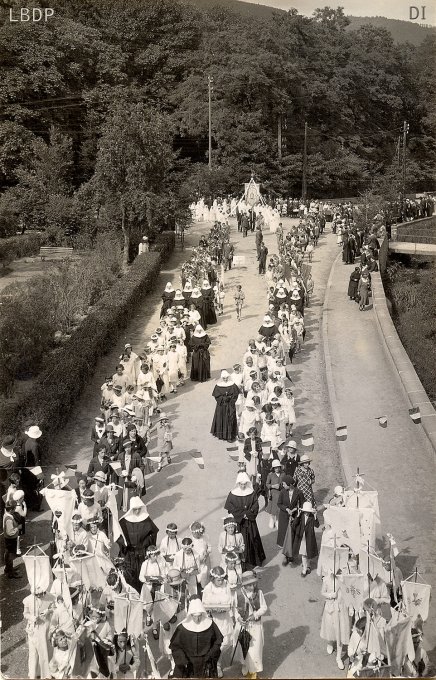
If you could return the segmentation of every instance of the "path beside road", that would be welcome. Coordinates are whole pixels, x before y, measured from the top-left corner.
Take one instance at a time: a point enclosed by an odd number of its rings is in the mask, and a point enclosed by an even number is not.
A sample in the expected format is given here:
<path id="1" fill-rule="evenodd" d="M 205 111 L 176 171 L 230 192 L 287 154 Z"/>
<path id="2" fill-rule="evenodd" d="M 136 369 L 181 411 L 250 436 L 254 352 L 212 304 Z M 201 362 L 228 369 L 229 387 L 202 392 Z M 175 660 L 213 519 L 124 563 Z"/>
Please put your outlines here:
<path id="1" fill-rule="evenodd" d="M 435 530 L 436 508 L 434 501 L 435 467 L 434 451 L 421 425 L 414 424 L 408 414 L 409 405 L 401 382 L 379 332 L 373 309 L 361 313 L 357 304 L 347 297 L 348 280 L 354 267 L 344 265 L 339 255 L 332 268 L 326 302 L 324 321 L 327 326 L 328 351 L 331 361 L 331 370 L 335 395 L 333 399 L 340 425 L 348 425 L 348 438 L 341 447 L 344 470 L 349 483 L 359 467 L 367 483 L 378 490 L 383 533 L 392 533 L 401 552 L 396 560 L 406 578 L 417 567 L 427 583 L 436 586 L 436 551 Z M 434 625 L 436 618 L 436 605 L 434 597 L 425 631 L 430 650 L 434 648 L 436 640 Z M 377 416 L 388 416 L 388 428 L 380 428 Z"/>

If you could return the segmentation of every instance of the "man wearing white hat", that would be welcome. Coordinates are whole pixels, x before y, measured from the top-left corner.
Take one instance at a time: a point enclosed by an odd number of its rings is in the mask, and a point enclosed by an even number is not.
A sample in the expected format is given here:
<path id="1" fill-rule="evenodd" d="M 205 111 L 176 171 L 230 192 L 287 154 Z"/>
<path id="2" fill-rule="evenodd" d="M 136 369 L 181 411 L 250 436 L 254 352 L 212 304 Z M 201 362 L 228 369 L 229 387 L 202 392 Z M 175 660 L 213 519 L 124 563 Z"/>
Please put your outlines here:
<path id="1" fill-rule="evenodd" d="M 41 465 L 41 453 L 39 440 L 43 433 L 37 425 L 33 425 L 25 431 L 27 438 L 23 446 L 24 460 L 23 467 L 32 467 Z"/>

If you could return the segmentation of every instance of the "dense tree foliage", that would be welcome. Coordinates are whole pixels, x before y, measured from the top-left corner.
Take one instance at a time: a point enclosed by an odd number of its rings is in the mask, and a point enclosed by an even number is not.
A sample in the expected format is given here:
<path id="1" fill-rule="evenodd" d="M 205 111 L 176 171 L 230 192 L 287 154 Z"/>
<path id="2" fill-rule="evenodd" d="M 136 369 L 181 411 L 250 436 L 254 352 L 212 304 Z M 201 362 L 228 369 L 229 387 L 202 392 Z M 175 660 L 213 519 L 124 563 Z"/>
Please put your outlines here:
<path id="1" fill-rule="evenodd" d="M 300 196 L 304 122 L 308 123 L 308 194 L 350 196 L 370 188 L 374 177 L 392 172 L 404 119 L 409 122 L 408 151 L 408 191 L 431 189 L 436 157 L 435 129 L 434 38 L 430 37 L 419 46 L 395 44 L 386 29 L 365 25 L 353 31 L 341 8 L 320 7 L 310 19 L 293 10 L 248 17 L 224 7 L 202 9 L 172 0 L 52 0 L 56 18 L 44 24 L 9 23 L 8 3 L 3 3 L 0 37 L 3 61 L 0 89 L 0 181 L 0 223 L 15 232 L 17 225 L 78 228 L 90 232 L 115 226 L 128 235 L 158 230 L 180 218 L 194 192 L 239 191 L 252 170 L 268 191 Z M 208 170 L 208 75 L 212 76 L 213 171 Z M 279 128 L 283 142 L 278 149 Z"/>

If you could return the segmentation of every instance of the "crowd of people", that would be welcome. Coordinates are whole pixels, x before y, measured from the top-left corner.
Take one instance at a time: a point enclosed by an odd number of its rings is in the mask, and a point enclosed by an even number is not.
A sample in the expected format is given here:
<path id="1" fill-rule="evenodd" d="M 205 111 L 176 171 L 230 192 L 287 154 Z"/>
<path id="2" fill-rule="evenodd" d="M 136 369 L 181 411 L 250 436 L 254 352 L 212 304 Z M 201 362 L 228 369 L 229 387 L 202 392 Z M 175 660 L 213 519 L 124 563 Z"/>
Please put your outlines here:
<path id="1" fill-rule="evenodd" d="M 320 526 L 315 495 L 315 475 L 308 453 L 299 452 L 294 433 L 296 416 L 291 369 L 295 355 L 304 349 L 305 331 L 304 318 L 315 288 L 310 263 L 326 224 L 335 223 L 338 235 L 339 218 L 319 201 L 311 201 L 296 225 L 286 231 L 275 213 L 253 210 L 254 220 L 241 203 L 222 200 L 208 206 L 204 199 L 192 207 L 195 215 L 215 222 L 182 267 L 179 288 L 168 283 L 163 291 L 159 325 L 139 354 L 126 342 L 113 375 L 107 376 L 101 388 L 101 407 L 91 429 L 93 453 L 86 472 L 73 475 L 68 468 L 60 468 L 43 489 L 38 444 L 42 432 L 34 422 L 27 427 L 25 441 L 17 443 L 14 437 L 4 437 L 0 454 L 4 508 L 5 572 L 10 579 L 22 577 L 14 564 L 25 528 L 27 507 L 38 510 L 44 497 L 52 513 L 50 554 L 36 547 L 23 558 L 31 592 L 24 601 L 30 677 L 160 677 L 169 670 L 169 677 L 219 677 L 237 661 L 243 677 L 254 678 L 263 670 L 264 618 L 269 609 L 259 583 L 259 571 L 267 558 L 257 524 L 261 498 L 282 555 L 282 567 L 301 562 L 301 578 L 308 578 L 319 552 L 317 572 L 322 579 L 322 594 L 326 600 L 319 632 L 329 654 L 336 652 L 337 666 L 343 670 L 346 646 L 350 677 L 377 672 L 395 660 L 395 675 L 418 676 L 429 667 L 421 642 L 425 612 L 412 613 L 407 588 L 395 563 L 394 540 L 388 537 L 388 559 L 375 552 L 382 536 L 376 491 L 367 489 L 359 476 L 352 490 L 337 486 L 326 508 L 320 549 L 315 531 Z M 225 304 L 224 272 L 232 267 L 234 252 L 228 218 L 240 210 L 239 230 L 247 235 L 252 230 L 266 293 L 257 337 L 250 338 L 242 358 L 228 371 L 223 369 L 211 393 L 216 402 L 211 434 L 237 450 L 237 475 L 224 503 L 225 515 L 216 549 L 221 559 L 212 562 L 213 547 L 204 524 L 193 517 L 187 533 L 180 537 L 177 521 L 159 528 L 159 518 L 149 516 L 145 502 L 147 476 L 172 463 L 173 427 L 163 405 L 189 379 L 201 383 L 211 378 L 208 326 L 216 324 Z M 346 264 L 349 253 L 377 262 L 377 243 L 355 229 L 347 205 L 341 208 L 341 244 Z M 263 235 L 265 228 L 277 236 L 277 253 L 268 253 Z M 236 317 L 240 321 L 244 296 L 240 285 L 235 293 Z M 158 641 L 159 659 L 154 658 L 150 638 Z"/>

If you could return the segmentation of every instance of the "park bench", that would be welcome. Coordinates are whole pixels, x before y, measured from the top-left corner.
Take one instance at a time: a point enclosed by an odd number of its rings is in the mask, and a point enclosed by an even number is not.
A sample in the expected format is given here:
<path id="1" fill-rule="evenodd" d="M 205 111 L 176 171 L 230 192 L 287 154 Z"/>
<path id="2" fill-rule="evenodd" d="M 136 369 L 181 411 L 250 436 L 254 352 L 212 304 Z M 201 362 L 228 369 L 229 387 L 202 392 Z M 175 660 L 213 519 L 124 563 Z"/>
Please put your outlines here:
<path id="1" fill-rule="evenodd" d="M 42 260 L 49 259 L 67 259 L 73 255 L 73 247 L 54 247 L 47 246 L 40 248 L 39 255 Z"/>

